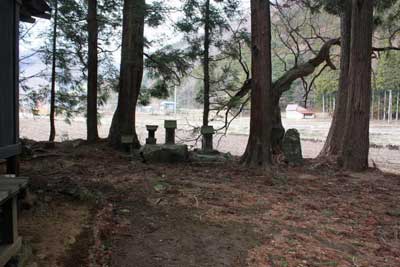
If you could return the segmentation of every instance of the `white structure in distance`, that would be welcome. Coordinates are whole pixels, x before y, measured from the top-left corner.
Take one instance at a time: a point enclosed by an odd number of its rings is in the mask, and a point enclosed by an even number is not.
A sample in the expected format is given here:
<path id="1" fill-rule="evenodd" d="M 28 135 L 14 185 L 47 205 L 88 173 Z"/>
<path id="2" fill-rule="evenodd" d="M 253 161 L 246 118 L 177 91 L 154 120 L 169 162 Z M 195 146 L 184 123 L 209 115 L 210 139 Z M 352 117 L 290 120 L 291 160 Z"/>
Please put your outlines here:
<path id="1" fill-rule="evenodd" d="M 301 105 L 295 104 L 288 104 L 286 108 L 286 118 L 289 119 L 314 119 L 315 117 L 315 113 L 312 111 L 300 106 Z"/>

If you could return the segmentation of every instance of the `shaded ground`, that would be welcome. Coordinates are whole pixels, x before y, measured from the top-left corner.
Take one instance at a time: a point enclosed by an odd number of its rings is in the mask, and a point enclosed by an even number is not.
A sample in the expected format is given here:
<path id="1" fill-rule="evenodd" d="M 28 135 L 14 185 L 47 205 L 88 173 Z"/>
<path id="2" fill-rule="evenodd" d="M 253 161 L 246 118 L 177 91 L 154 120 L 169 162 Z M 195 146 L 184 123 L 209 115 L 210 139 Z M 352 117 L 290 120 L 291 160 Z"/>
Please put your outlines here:
<path id="1" fill-rule="evenodd" d="M 91 146 L 76 141 L 57 144 L 56 149 L 48 149 L 34 143 L 35 157 L 22 162 L 23 174 L 32 177 L 33 191 L 39 197 L 33 210 L 23 212 L 21 231 L 26 239 L 31 240 L 34 250 L 34 260 L 41 266 L 135 266 L 139 267 L 170 266 L 361 266 L 400 267 L 400 212 L 399 207 L 400 177 L 373 170 L 361 174 L 345 173 L 309 160 L 304 168 L 284 168 L 269 174 L 243 168 L 235 162 L 206 164 L 194 163 L 175 165 L 146 165 L 139 162 L 129 162 L 125 155 L 113 151 L 104 144 Z M 47 223 L 43 221 L 42 212 L 49 217 Z M 56 252 L 46 253 L 59 246 Z"/>

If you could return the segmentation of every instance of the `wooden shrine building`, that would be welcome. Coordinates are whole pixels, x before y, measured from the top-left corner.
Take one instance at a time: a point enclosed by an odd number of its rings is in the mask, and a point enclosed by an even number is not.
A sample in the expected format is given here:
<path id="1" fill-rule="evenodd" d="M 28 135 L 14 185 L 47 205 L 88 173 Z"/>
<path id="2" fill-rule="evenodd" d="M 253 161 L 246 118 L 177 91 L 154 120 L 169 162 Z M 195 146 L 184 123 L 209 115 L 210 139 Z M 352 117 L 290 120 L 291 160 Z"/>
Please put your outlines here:
<path id="1" fill-rule="evenodd" d="M 0 35 L 2 39 L 0 43 L 0 161 L 6 161 L 7 165 L 7 172 L 8 176 L 0 176 L 0 266 L 4 266 L 17 252 L 21 245 L 21 239 L 18 235 L 17 226 L 17 197 L 20 191 L 27 187 L 28 179 L 18 177 L 18 156 L 21 150 L 21 146 L 19 142 L 19 31 L 19 21 L 31 23 L 35 21 L 34 17 L 50 19 L 50 9 L 45 0 L 0 0 Z"/>

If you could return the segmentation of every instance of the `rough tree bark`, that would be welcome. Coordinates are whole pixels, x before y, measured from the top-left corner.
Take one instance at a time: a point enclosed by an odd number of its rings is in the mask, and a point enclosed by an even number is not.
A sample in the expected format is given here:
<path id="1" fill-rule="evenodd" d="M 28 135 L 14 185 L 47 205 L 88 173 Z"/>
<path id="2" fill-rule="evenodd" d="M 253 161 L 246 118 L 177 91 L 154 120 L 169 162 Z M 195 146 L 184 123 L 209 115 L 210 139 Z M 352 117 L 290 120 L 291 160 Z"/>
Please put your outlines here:
<path id="1" fill-rule="evenodd" d="M 123 10 L 123 26 L 122 41 L 121 56 L 120 79 L 118 101 L 117 109 L 114 114 L 109 134 L 109 141 L 114 147 L 122 149 L 128 149 L 121 144 L 121 136 L 132 136 L 133 140 L 133 148 L 140 148 L 140 143 L 136 134 L 135 123 L 136 106 L 141 86 L 143 71 L 143 61 L 144 31 L 145 0 L 125 0 Z"/>
<path id="2" fill-rule="evenodd" d="M 97 0 L 88 0 L 88 14 L 87 18 L 88 24 L 88 68 L 87 109 L 87 141 L 91 142 L 95 142 L 98 138 L 97 117 L 97 92 L 98 64 L 98 58 L 97 49 L 98 37 L 97 14 L 96 16 L 97 8 Z"/>
<path id="3" fill-rule="evenodd" d="M 369 0 L 353 0 L 352 9 L 352 20 L 351 35 L 350 58 L 348 85 L 348 97 L 346 114 L 346 118 L 344 126 L 345 130 L 341 148 L 339 164 L 345 168 L 355 171 L 361 171 L 368 168 L 370 108 L 371 98 L 371 63 L 372 43 L 373 21 L 373 1 Z"/>
<path id="4" fill-rule="evenodd" d="M 399 102 L 400 95 L 400 91 L 398 91 L 397 94 L 396 109 L 396 120 L 399 120 L 399 104 L 400 100 Z"/>
<path id="5" fill-rule="evenodd" d="M 55 1 L 54 10 L 54 14 L 53 35 L 53 40 L 52 63 L 51 82 L 50 103 L 50 131 L 49 140 L 50 142 L 54 142 L 56 133 L 55 126 L 55 94 L 56 72 L 56 61 L 57 39 L 57 31 L 58 9 L 58 1 Z"/>
<path id="6" fill-rule="evenodd" d="M 204 39 L 204 44 L 203 67 L 204 76 L 203 83 L 204 89 L 203 104 L 203 126 L 208 126 L 209 115 L 210 109 L 210 83 L 209 62 L 209 58 L 210 36 L 210 0 L 206 0 L 205 5 L 205 9 L 204 32 L 205 32 Z"/>
<path id="7" fill-rule="evenodd" d="M 279 101 L 283 93 L 289 89 L 294 81 L 300 78 L 305 77 L 313 73 L 320 65 L 325 63 L 332 69 L 336 69 L 330 59 L 330 50 L 332 46 L 340 44 L 340 38 L 328 40 L 323 46 L 315 57 L 304 63 L 296 66 L 286 72 L 272 84 L 273 98 L 273 109 L 274 111 L 272 117 L 273 124 L 272 129 L 272 137 L 271 135 L 273 149 L 274 153 L 279 153 L 281 148 L 281 144 L 283 137 L 284 129 L 281 118 L 281 113 L 279 105 Z M 247 79 L 232 99 L 236 100 L 245 96 L 252 90 L 252 79 Z M 228 103 L 226 108 L 230 109 L 233 104 Z"/>
<path id="8" fill-rule="evenodd" d="M 374 106 L 375 96 L 375 92 L 376 91 L 372 90 L 371 105 L 371 110 L 370 119 L 373 120 L 374 118 Z"/>
<path id="9" fill-rule="evenodd" d="M 378 92 L 378 100 L 377 115 L 377 120 L 379 121 L 381 117 L 380 115 L 381 107 L 381 94 L 382 93 Z"/>
<path id="10" fill-rule="evenodd" d="M 268 168 L 272 163 L 272 151 L 271 136 L 273 120 L 271 115 L 274 111 L 273 106 L 272 76 L 271 65 L 271 32 L 270 9 L 269 1 L 259 0 L 251 0 L 252 55 L 252 65 L 251 72 L 252 72 L 250 133 L 248 142 L 245 153 L 242 157 L 242 162 L 249 166 L 255 166 L 264 168 Z"/>
<path id="11" fill-rule="evenodd" d="M 386 118 L 386 112 L 387 114 L 386 109 L 386 105 L 387 105 L 386 101 L 387 103 L 386 98 L 386 90 L 384 90 L 384 94 L 383 105 L 383 119 L 385 122 Z"/>
<path id="12" fill-rule="evenodd" d="M 324 145 L 318 157 L 336 157 L 339 153 L 344 132 L 344 125 L 346 116 L 347 100 L 348 93 L 347 86 L 350 57 L 351 24 L 351 17 L 352 9 L 351 0 L 347 0 L 345 3 L 344 9 L 341 14 L 341 45 L 340 68 L 339 86 L 338 90 L 336 107 L 334 112 L 330 129 Z"/>

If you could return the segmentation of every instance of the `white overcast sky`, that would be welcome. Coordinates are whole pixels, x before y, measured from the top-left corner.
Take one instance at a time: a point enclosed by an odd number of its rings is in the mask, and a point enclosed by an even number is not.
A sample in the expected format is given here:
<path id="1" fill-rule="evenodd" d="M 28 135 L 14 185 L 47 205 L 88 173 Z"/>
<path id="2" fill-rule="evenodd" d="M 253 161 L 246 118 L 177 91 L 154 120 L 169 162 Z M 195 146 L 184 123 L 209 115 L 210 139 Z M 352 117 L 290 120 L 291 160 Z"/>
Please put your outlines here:
<path id="1" fill-rule="evenodd" d="M 172 25 L 182 17 L 182 14 L 178 12 L 171 12 L 168 16 L 164 24 L 156 28 L 145 27 L 145 36 L 150 41 L 156 41 L 150 50 L 153 50 L 169 44 L 172 45 L 181 41 L 183 36 L 173 31 Z M 23 42 L 20 43 L 20 56 L 22 57 L 31 53 L 42 45 L 46 40 L 38 34 L 47 31 L 51 31 L 51 21 L 43 19 L 38 19 L 34 25 L 28 24 L 24 26 L 29 27 L 33 26 L 32 28 L 30 37 L 27 43 Z M 41 63 L 40 58 L 34 57 L 29 61 L 29 64 L 21 64 L 21 71 L 23 71 L 26 76 L 34 74 L 47 67 Z M 182 1 L 180 0 L 169 0 L 166 5 L 177 8 L 181 5 Z M 246 13 L 249 13 L 250 0 L 242 0 L 242 6 Z M 113 53 L 114 60 L 116 65 L 119 65 L 120 59 L 120 52 L 119 50 Z M 39 85 L 44 82 L 39 79 L 38 80 L 29 81 L 35 85 Z"/>
<path id="2" fill-rule="evenodd" d="M 160 46 L 163 46 L 167 44 L 173 44 L 178 42 L 182 40 L 182 36 L 173 31 L 172 24 L 183 16 L 178 12 L 171 12 L 168 16 L 164 24 L 156 28 L 152 28 L 147 26 L 145 28 L 145 35 L 148 40 L 158 41 Z M 20 49 L 21 56 L 30 52 L 35 48 L 40 47 L 44 41 L 42 36 L 42 38 L 38 36 L 38 33 L 42 32 L 45 30 L 51 30 L 51 22 L 47 20 L 41 19 L 37 19 L 37 20 L 32 31 L 32 35 L 29 39 L 30 43 L 27 45 L 22 44 L 21 42 Z M 178 0 L 170 0 L 167 4 L 172 7 L 178 8 L 181 4 L 182 1 Z M 245 10 L 249 10 L 250 0 L 242 0 L 242 5 Z M 119 62 L 119 53 L 116 53 L 115 58 L 116 61 Z"/>

